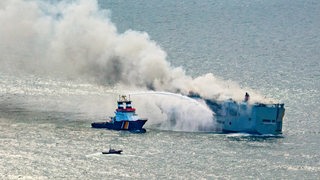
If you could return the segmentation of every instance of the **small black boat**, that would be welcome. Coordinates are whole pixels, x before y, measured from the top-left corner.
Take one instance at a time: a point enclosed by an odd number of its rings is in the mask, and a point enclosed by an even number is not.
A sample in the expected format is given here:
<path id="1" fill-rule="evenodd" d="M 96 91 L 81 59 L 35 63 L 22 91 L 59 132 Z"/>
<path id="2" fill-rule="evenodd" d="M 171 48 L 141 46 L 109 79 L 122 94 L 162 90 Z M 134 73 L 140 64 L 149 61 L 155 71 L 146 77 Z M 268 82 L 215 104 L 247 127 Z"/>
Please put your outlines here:
<path id="1" fill-rule="evenodd" d="M 109 151 L 103 151 L 102 154 L 121 154 L 122 150 L 117 150 L 110 148 Z"/>

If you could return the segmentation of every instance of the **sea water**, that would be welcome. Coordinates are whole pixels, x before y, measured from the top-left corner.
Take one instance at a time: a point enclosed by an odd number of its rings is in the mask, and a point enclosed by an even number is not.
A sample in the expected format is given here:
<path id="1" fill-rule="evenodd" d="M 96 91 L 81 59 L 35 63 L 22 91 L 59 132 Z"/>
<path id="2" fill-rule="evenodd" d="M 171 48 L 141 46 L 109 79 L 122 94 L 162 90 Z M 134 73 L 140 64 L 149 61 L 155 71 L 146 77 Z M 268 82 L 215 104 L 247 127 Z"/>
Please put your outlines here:
<path id="1" fill-rule="evenodd" d="M 0 79 L 0 175 L 1 179 L 225 179 L 318 179 L 320 174 L 320 127 L 319 123 L 320 55 L 320 5 L 319 1 L 240 1 L 236 0 L 224 1 L 105 1 L 5 1 L 0 3 L 0 60 L 1 64 Z M 239 133 L 225 134 L 215 130 L 214 118 L 203 102 L 191 100 L 179 94 L 186 94 L 185 89 L 200 90 L 203 96 L 214 98 L 225 97 L 229 94 L 220 95 L 236 84 L 235 91 L 253 93 L 285 103 L 286 112 L 283 123 L 283 134 L 279 136 L 266 135 L 260 136 Z M 89 126 L 91 122 L 105 120 L 114 113 L 119 94 L 129 94 L 139 116 L 149 118 L 145 126 L 147 133 L 143 134 L 93 129 Z M 110 147 L 123 150 L 123 155 L 101 155 Z M 212 72 L 214 77 L 204 75 Z M 193 80 L 202 77 L 200 82 Z M 156 82 L 152 79 L 162 79 Z M 210 125 L 209 129 L 202 128 Z"/>

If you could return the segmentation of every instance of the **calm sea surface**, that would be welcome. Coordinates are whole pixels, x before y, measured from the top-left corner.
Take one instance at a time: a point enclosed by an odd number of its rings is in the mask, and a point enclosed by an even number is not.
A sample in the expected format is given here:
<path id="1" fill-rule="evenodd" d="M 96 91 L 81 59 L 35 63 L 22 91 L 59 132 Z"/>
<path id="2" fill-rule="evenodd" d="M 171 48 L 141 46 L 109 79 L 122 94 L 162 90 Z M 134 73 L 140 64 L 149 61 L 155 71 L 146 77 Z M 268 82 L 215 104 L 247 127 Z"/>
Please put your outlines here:
<path id="1" fill-rule="evenodd" d="M 114 111 L 116 103 L 110 101 L 111 107 L 103 99 L 109 97 L 108 93 L 117 93 L 113 89 L 103 86 L 64 79 L 58 79 L 31 74 L 25 75 L 0 72 L 0 179 L 319 179 L 320 175 L 320 49 L 320 1 L 316 0 L 304 1 L 296 0 L 242 1 L 238 0 L 218 1 L 202 0 L 174 1 L 170 0 L 158 1 L 153 0 L 123 1 L 102 0 L 98 2 L 99 8 L 109 10 L 111 20 L 117 28 L 119 33 L 123 33 L 129 29 L 148 33 L 151 40 L 156 42 L 167 54 L 167 60 L 175 67 L 181 66 L 189 76 L 196 77 L 210 72 L 223 79 L 235 81 L 243 88 L 248 87 L 266 96 L 277 99 L 285 103 L 286 112 L 283 125 L 283 133 L 282 137 L 256 136 L 245 134 L 222 134 L 215 132 L 192 132 L 165 130 L 146 125 L 147 133 L 142 134 L 92 129 L 89 124 Z M 117 149 L 123 149 L 123 155 L 102 156 L 101 151 L 108 149 L 110 145 Z M 140 106 L 137 113 L 148 117 L 148 113 Z M 105 106 L 112 109 L 95 111 L 99 106 Z M 111 100 L 116 100 L 117 96 L 113 96 Z"/>

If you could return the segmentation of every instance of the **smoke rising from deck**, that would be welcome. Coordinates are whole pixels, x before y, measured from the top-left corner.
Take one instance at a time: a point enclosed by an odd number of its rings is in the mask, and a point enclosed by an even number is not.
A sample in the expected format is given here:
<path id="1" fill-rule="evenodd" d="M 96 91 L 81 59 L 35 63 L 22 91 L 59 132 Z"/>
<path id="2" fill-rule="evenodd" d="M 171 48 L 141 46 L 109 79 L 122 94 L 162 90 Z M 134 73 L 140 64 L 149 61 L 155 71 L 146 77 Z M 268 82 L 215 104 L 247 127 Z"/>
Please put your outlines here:
<path id="1" fill-rule="evenodd" d="M 237 99 L 242 99 L 245 91 L 240 88 L 237 84 L 221 80 L 209 73 L 199 77 L 193 78 L 187 75 L 181 67 L 172 67 L 166 59 L 166 53 L 144 32 L 129 30 L 123 33 L 118 33 L 116 27 L 110 20 L 110 11 L 99 9 L 96 0 L 83 0 L 68 2 L 59 2 L 52 4 L 36 1 L 14 0 L 16 1 L 1 1 L 0 6 L 0 44 L 1 68 L 12 71 L 16 70 L 53 75 L 61 75 L 70 78 L 80 78 L 111 86 L 122 85 L 162 91 L 176 92 L 188 95 L 190 91 L 195 92 L 206 98 L 223 99 L 230 97 Z"/>
<path id="2" fill-rule="evenodd" d="M 80 79 L 97 83 L 104 86 L 135 91 L 148 90 L 173 92 L 186 95 L 192 92 L 199 94 L 203 98 L 218 100 L 230 98 L 237 100 L 242 100 L 245 93 L 236 83 L 219 79 L 210 73 L 194 78 L 186 74 L 184 69 L 180 67 L 172 67 L 166 59 L 166 52 L 144 32 L 129 30 L 123 33 L 119 33 L 116 27 L 110 20 L 110 10 L 100 9 L 96 0 L 81 0 L 66 2 L 62 1 L 51 3 L 41 1 L 5 0 L 0 2 L 0 66 L 1 71 L 16 73 L 30 73 L 39 75 L 64 77 L 68 79 Z M 195 108 L 196 104 L 189 106 L 181 106 L 187 102 L 170 100 L 161 102 L 157 108 L 164 113 L 167 119 L 185 119 L 193 115 L 200 117 L 204 109 Z M 261 96 L 251 91 L 251 101 L 262 101 Z M 184 114 L 173 108 L 162 108 L 166 106 L 182 107 Z M 184 124 L 175 123 L 176 128 L 185 129 Z M 202 119 L 208 119 L 208 114 Z"/>

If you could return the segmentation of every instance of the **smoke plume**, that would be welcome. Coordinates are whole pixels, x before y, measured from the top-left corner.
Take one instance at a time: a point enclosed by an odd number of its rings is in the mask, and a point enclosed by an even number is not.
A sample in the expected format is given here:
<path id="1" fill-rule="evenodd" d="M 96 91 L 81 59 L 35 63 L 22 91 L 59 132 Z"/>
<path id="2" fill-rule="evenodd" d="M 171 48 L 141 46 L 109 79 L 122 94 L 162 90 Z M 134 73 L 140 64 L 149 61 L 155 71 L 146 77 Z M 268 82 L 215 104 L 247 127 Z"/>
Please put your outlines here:
<path id="1" fill-rule="evenodd" d="M 0 2 L 0 59 L 1 71 L 14 73 L 21 72 L 50 76 L 61 76 L 70 79 L 81 79 L 109 87 L 115 87 L 136 90 L 145 90 L 164 91 L 186 95 L 192 92 L 199 94 L 203 98 L 223 100 L 230 97 L 236 100 L 242 100 L 246 91 L 233 82 L 221 80 L 210 73 L 194 78 L 186 74 L 182 67 L 172 67 L 166 59 L 166 52 L 144 32 L 129 30 L 123 33 L 119 33 L 116 27 L 110 20 L 110 10 L 100 9 L 96 0 L 81 0 L 68 2 L 62 1 L 51 3 L 41 1 L 5 0 Z M 169 120 L 172 116 L 184 119 L 184 115 L 171 109 L 180 106 L 169 101 L 172 107 L 163 110 Z M 261 96 L 252 92 L 253 101 L 262 101 Z M 184 105 L 184 112 L 194 112 L 194 108 L 189 109 Z M 175 123 L 175 126 L 185 129 L 183 124 Z M 167 106 L 165 100 L 159 107 Z M 204 118 L 208 119 L 212 118 L 210 113 Z M 199 112 L 193 114 L 200 116 Z"/>

